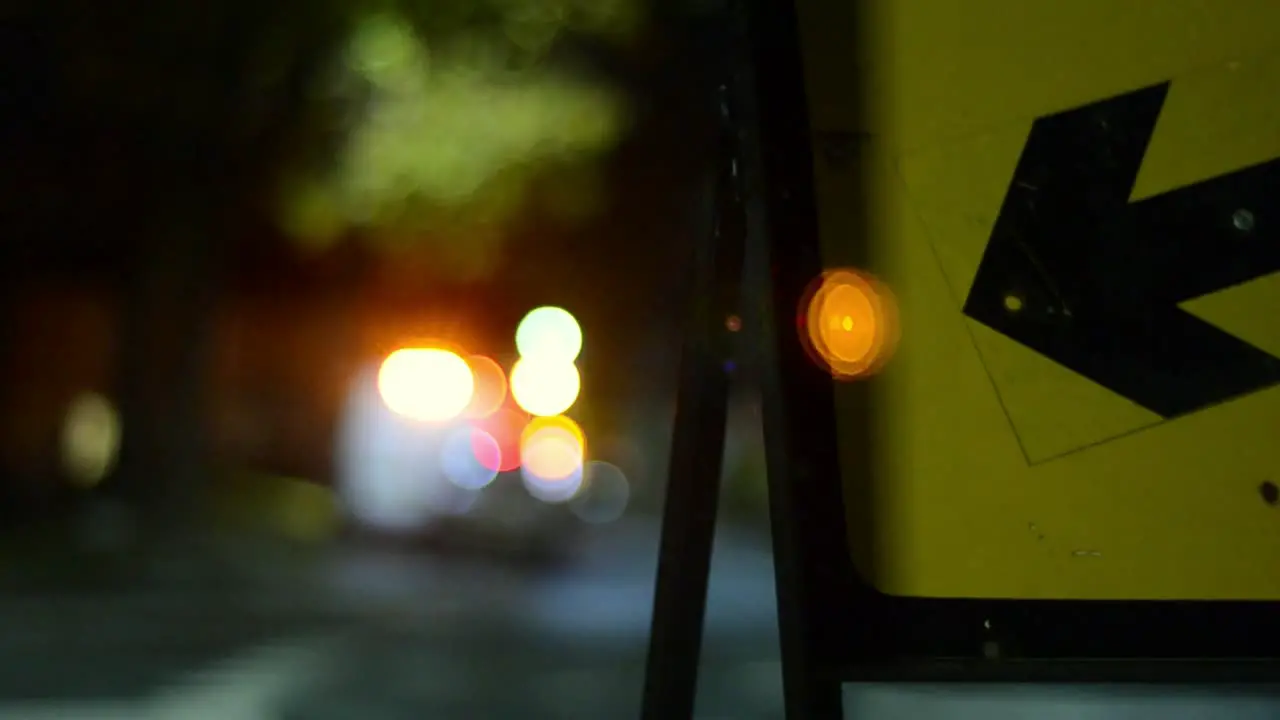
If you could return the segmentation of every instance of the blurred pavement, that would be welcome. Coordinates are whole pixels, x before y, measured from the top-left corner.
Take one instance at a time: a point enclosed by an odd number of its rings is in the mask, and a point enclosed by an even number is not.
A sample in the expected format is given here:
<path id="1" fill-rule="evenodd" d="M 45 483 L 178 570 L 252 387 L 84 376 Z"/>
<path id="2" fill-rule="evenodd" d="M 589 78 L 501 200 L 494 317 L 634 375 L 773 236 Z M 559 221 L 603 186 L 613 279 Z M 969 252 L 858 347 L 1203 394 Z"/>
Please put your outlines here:
<path id="1" fill-rule="evenodd" d="M 633 716 L 638 708 L 656 557 L 656 530 L 649 525 L 625 524 L 601 530 L 572 565 L 554 570 L 539 570 L 346 547 L 281 571 L 281 554 L 239 547 L 233 563 L 237 581 L 229 582 L 226 567 L 208 573 L 179 554 L 157 560 L 143 587 L 63 594 L 6 592 L 0 604 L 0 694 L 0 718 L 35 717 L 34 712 L 58 712 L 63 717 L 108 717 L 117 711 L 133 717 L 306 718 L 605 718 Z M 720 542 L 708 624 L 705 718 L 777 718 L 780 696 L 769 555 L 762 541 L 728 532 Z"/>
<path id="2" fill-rule="evenodd" d="M 576 564 L 549 571 L 345 547 L 320 556 L 241 542 L 210 571 L 180 552 L 159 553 L 143 587 L 62 594 L 5 592 L 0 608 L 0 720 L 148 718 L 163 720 L 379 720 L 504 718 L 609 720 L 637 716 L 658 540 L 654 525 L 635 522 L 608 528 L 586 545 Z M 1061 718 L 1180 720 L 1229 717 L 1244 720 L 1280 717 L 1276 697 L 1140 688 L 861 686 L 846 689 L 847 717 L 879 720 Z M 762 538 L 723 530 L 714 561 L 698 717 L 707 720 L 781 718 L 781 691 L 770 558 Z"/>

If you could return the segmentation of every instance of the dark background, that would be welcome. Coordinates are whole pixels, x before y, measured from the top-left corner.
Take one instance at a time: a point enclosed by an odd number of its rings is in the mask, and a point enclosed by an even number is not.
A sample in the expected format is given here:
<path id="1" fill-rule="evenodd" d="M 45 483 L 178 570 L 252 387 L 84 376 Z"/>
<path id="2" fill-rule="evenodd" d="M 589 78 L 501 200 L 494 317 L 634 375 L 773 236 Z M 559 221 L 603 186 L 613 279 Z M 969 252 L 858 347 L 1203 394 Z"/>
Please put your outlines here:
<path id="1" fill-rule="evenodd" d="M 341 89 L 343 48 L 370 16 L 391 14 L 434 49 L 470 35 L 500 38 L 504 17 L 551 7 L 550 1 L 159 0 L 22 0 L 0 8 L 0 702 L 0 716 L 108 717 L 105 698 L 131 704 L 110 709 L 121 716 L 228 718 L 621 717 L 637 709 L 657 554 L 656 511 L 661 500 L 691 253 L 710 225 L 716 85 L 730 60 L 716 6 L 684 0 L 640 4 L 634 33 L 601 32 L 591 13 L 614 3 L 558 3 L 567 20 L 554 44 L 513 54 L 512 73 L 543 67 L 589 81 L 623 98 L 627 123 L 615 142 L 570 162 L 515 163 L 494 176 L 525 179 L 524 200 L 497 219 L 475 204 L 433 208 L 431 227 L 409 231 L 393 222 L 350 224 L 319 249 L 293 238 L 278 222 L 280 188 L 299 178 L 331 177 L 370 105 L 368 96 Z M 351 375 L 410 335 L 456 332 L 482 352 L 502 355 L 523 312 L 546 302 L 572 309 L 584 327 L 582 422 L 591 436 L 611 438 L 632 483 L 632 508 L 621 522 L 574 537 L 570 562 L 513 564 L 504 545 L 457 554 L 419 546 L 362 544 L 339 532 L 292 534 L 272 514 L 309 502 L 333 480 L 332 445 L 343 394 Z M 781 705 L 772 570 L 764 513 L 758 404 L 745 378 L 737 378 L 726 449 L 725 508 L 713 561 L 700 717 L 779 718 Z M 1229 700 L 1137 692 L 872 688 L 851 692 L 848 709 L 870 717 L 1115 715 L 1269 717 L 1274 706 L 1244 696 Z M 68 405 L 84 392 L 98 393 L 119 409 L 125 440 L 114 471 L 91 489 L 72 485 L 62 468 L 58 443 Z M 592 212 L 566 216 L 552 199 L 587 187 Z M 485 239 L 491 260 L 480 273 L 460 273 L 457 262 Z M 228 529 L 209 517 L 210 501 L 254 518 Z M 427 137 L 417 147 L 450 147 L 454 137 Z M 505 120 L 479 113 L 476 124 Z"/>

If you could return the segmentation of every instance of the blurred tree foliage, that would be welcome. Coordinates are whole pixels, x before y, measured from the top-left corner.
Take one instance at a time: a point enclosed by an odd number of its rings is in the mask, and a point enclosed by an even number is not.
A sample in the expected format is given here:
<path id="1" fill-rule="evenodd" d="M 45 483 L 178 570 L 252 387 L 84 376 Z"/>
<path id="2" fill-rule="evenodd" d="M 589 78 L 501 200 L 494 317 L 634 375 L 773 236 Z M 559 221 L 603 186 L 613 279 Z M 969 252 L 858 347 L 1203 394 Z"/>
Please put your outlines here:
<path id="1" fill-rule="evenodd" d="M 326 168 L 304 167 L 283 182 L 277 210 L 282 227 L 296 240 L 324 247 L 352 229 L 384 248 L 417 248 L 429 252 L 440 274 L 465 277 L 483 274 L 494 262 L 501 245 L 503 225 L 526 204 L 532 183 L 541 178 L 560 187 L 558 210 L 565 216 L 591 212 L 595 184 L 574 181 L 584 176 L 623 131 L 625 115 L 620 95 L 571 64 L 553 62 L 554 39 L 570 32 L 593 32 L 615 40 L 628 38 L 638 24 L 636 0 L 496 0 L 486 3 L 410 3 L 383 7 L 357 21 L 337 67 L 331 68 L 323 81 L 330 98 L 349 111 L 344 143 Z"/>
<path id="2" fill-rule="evenodd" d="M 640 0 L 138 0 L 104 3 L 81 0 L 26 0 L 0 12 L 1 57 L 14 81 L 0 93 L 12 162 L 5 167 L 5 204 L 32 233 L 74 243 L 91 242 L 89 228 L 129 227 L 134 235 L 138 224 L 195 206 L 258 209 L 263 202 L 299 238 L 335 237 L 336 228 L 387 226 L 386 237 L 404 241 L 408 230 L 448 225 L 466 214 L 494 215 L 517 204 L 523 186 L 536 169 L 589 161 L 622 131 L 623 107 L 608 87 L 552 57 L 556 39 L 580 33 L 622 42 L 634 35 L 642 18 Z"/>

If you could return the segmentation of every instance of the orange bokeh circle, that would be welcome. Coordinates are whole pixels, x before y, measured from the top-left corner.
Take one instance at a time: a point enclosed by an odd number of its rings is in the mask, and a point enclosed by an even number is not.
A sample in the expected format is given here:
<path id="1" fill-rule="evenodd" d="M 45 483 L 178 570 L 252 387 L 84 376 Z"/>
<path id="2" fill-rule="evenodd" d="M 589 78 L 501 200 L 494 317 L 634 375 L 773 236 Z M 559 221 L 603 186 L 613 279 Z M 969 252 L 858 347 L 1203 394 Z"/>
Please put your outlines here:
<path id="1" fill-rule="evenodd" d="M 481 419 L 489 417 L 503 407 L 508 395 L 508 385 L 506 375 L 501 366 L 493 359 L 483 355 L 470 355 L 466 360 L 472 371 L 474 378 L 474 392 L 470 403 L 463 413 L 464 417 L 471 419 Z"/>
<path id="2" fill-rule="evenodd" d="M 888 287 L 866 273 L 850 269 L 836 269 L 825 272 L 810 285 L 801 300 L 797 322 L 801 341 L 815 363 L 839 380 L 849 380 L 869 376 L 883 368 L 893 354 L 899 337 L 899 327 L 896 301 Z"/>
<path id="3" fill-rule="evenodd" d="M 543 480 L 562 480 L 580 471 L 585 461 L 586 447 L 585 435 L 577 423 L 565 416 L 534 417 L 522 432 L 520 442 L 522 465 L 535 476 Z"/>

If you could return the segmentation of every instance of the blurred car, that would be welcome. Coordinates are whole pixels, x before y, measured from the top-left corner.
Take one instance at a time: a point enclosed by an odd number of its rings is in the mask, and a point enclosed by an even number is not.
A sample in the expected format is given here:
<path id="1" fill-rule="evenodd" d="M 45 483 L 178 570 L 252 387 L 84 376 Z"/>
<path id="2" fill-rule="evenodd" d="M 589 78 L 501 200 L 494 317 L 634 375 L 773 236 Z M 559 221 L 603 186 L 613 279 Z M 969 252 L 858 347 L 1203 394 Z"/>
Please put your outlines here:
<path id="1" fill-rule="evenodd" d="M 556 340 L 536 342 L 525 332 L 522 356 L 501 361 L 434 341 L 399 347 L 359 373 L 352 383 L 338 423 L 334 470 L 336 484 L 352 527 L 365 538 L 422 545 L 448 552 L 475 552 L 501 558 L 548 561 L 569 558 L 586 525 L 566 505 L 583 492 L 586 471 L 585 438 L 577 423 L 562 414 L 578 401 L 577 347 L 551 360 L 541 354 Z"/>

